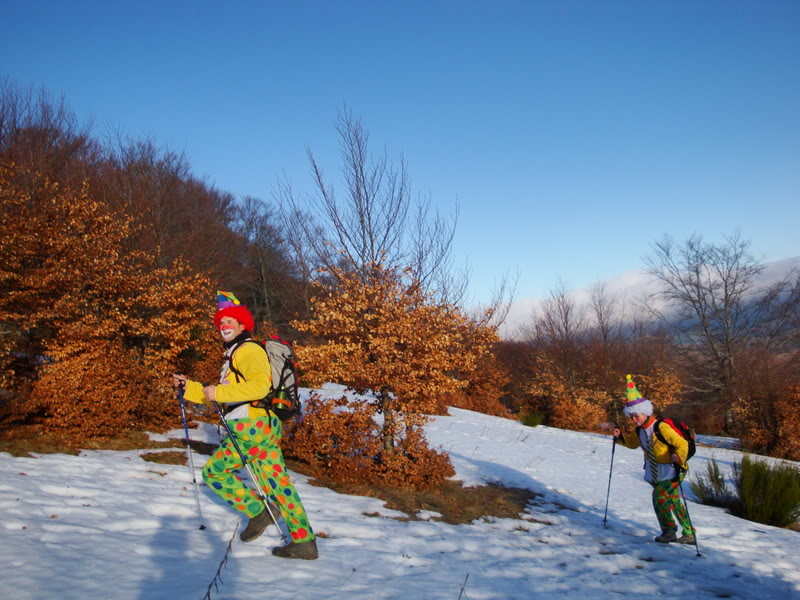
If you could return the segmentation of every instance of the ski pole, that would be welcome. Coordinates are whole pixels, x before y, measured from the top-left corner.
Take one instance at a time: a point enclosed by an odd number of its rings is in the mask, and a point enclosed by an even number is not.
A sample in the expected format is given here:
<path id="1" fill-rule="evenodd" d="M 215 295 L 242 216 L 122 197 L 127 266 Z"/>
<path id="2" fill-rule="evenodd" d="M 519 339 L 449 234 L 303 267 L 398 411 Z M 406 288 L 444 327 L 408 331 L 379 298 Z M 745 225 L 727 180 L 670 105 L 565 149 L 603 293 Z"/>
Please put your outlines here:
<path id="1" fill-rule="evenodd" d="M 254 485 L 255 491 L 263 503 L 268 514 L 275 525 L 283 541 L 288 543 L 288 540 L 281 530 L 279 525 L 275 516 L 270 508 L 268 498 L 265 496 L 251 467 L 240 448 L 237 440 L 233 432 L 225 419 L 219 404 L 215 401 L 210 402 L 216 410 L 223 425 L 226 430 L 228 435 L 232 442 L 237 453 L 251 480 Z"/>
<path id="2" fill-rule="evenodd" d="M 676 476 L 678 481 L 678 485 L 680 490 L 681 496 L 690 526 L 694 532 L 694 538 L 696 550 L 696 556 L 701 557 L 702 555 L 699 550 L 697 539 L 697 533 L 692 523 L 691 518 L 689 513 L 688 504 L 685 497 L 681 479 L 680 474 L 681 469 L 675 464 Z"/>
<path id="3" fill-rule="evenodd" d="M 184 390 L 183 385 L 178 387 L 178 396 L 185 436 L 184 438 L 188 459 L 187 463 L 191 472 L 198 514 L 200 519 L 200 530 L 205 530 L 204 522 L 201 509 L 198 484 L 196 478 L 196 474 L 193 462 L 193 457 L 190 445 L 189 431 L 188 427 L 184 396 Z"/>
<path id="4" fill-rule="evenodd" d="M 613 466 L 614 458 L 616 443 L 616 437 L 613 437 L 612 450 L 610 467 L 608 485 L 607 495 L 604 515 L 603 524 L 604 528 L 607 528 L 607 515 L 610 493 L 611 481 L 613 470 Z"/>

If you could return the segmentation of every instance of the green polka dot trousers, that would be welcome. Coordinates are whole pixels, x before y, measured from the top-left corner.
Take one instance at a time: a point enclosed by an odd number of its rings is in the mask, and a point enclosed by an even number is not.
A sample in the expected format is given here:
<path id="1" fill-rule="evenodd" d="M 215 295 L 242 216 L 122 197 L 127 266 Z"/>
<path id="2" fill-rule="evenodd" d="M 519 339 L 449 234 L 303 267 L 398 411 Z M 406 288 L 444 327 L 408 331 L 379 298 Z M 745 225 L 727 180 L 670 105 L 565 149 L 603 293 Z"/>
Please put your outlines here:
<path id="1" fill-rule="evenodd" d="M 274 414 L 260 418 L 249 418 L 233 420 L 228 422 L 242 452 L 255 475 L 259 486 L 266 496 L 278 506 L 294 543 L 316 539 L 300 498 L 287 472 L 279 442 L 282 432 L 282 424 Z M 254 490 L 247 486 L 236 472 L 244 467 L 230 437 L 226 437 L 203 467 L 202 475 L 205 482 L 222 500 L 249 518 L 253 518 L 265 510 L 264 505 Z"/>

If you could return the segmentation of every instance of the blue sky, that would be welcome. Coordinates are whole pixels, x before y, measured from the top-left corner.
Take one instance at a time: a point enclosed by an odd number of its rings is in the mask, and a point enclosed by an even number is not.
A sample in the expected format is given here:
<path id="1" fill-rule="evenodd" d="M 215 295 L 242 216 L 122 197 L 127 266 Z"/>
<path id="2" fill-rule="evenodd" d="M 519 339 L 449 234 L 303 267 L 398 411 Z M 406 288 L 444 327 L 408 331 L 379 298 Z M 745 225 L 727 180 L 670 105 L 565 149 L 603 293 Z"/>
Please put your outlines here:
<path id="1" fill-rule="evenodd" d="M 0 76 L 60 93 L 81 118 L 93 118 L 98 137 L 113 129 L 185 152 L 195 172 L 224 191 L 270 199 L 278 177 L 285 172 L 298 192 L 312 189 L 304 148 L 309 145 L 332 176 L 339 170 L 335 117 L 345 103 L 370 131 L 373 148 L 407 160 L 413 190 L 430 197 L 445 215 L 461 208 L 454 256 L 458 264 L 471 263 L 473 298 L 485 301 L 499 274 L 519 272 L 518 298 L 545 296 L 559 279 L 575 289 L 640 267 L 652 241 L 667 233 L 681 240 L 696 232 L 714 241 L 739 228 L 759 259 L 770 261 L 800 255 L 800 2 L 727 0 L 491 2 L 208 2 L 57 2 L 0 0 Z"/>

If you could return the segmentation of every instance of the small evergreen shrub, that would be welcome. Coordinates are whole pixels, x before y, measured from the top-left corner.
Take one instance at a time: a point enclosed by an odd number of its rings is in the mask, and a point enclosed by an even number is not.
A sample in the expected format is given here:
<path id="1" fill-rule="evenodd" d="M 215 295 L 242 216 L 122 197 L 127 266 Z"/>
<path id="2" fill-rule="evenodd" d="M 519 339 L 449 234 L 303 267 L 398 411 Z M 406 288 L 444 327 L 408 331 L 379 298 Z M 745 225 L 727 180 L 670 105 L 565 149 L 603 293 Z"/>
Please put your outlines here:
<path id="1" fill-rule="evenodd" d="M 750 455 L 745 455 L 741 461 L 733 464 L 733 489 L 730 489 L 714 458 L 707 465 L 707 474 L 698 476 L 690 484 L 693 491 L 701 503 L 725 508 L 735 515 L 751 521 L 781 527 L 787 527 L 800 520 L 800 471 L 792 465 L 785 463 L 773 465 L 765 461 L 751 459 Z"/>
<path id="2" fill-rule="evenodd" d="M 694 494 L 702 504 L 721 507 L 732 510 L 736 500 L 736 494 L 730 490 L 724 476 L 722 474 L 716 460 L 712 458 L 706 465 L 707 469 L 705 475 L 701 474 L 696 476 L 694 480 L 690 481 L 690 486 Z"/>
<path id="3" fill-rule="evenodd" d="M 752 459 L 749 455 L 745 455 L 741 463 L 734 464 L 734 484 L 738 495 L 743 517 L 752 521 L 780 527 L 786 527 L 800 520 L 800 470 L 787 463 L 773 464 L 763 461 Z"/>
<path id="4" fill-rule="evenodd" d="M 531 427 L 535 427 L 541 425 L 543 422 L 545 417 L 544 413 L 538 412 L 532 412 L 524 415 L 521 419 L 522 424 Z"/>

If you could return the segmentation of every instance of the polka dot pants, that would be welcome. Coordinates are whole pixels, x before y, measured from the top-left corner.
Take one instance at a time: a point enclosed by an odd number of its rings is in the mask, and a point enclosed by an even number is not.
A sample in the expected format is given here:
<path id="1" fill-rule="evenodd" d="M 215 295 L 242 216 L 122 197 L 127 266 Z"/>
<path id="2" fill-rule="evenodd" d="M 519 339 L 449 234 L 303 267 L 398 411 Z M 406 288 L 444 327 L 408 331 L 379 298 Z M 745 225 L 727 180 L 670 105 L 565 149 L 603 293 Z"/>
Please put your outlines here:
<path id="1" fill-rule="evenodd" d="M 695 533 L 682 500 L 678 481 L 672 480 L 664 480 L 658 482 L 654 487 L 652 496 L 653 506 L 662 531 L 672 530 L 677 531 L 676 519 L 684 534 L 691 535 Z M 686 472 L 682 472 L 680 478 L 682 482 Z"/>
<path id="2" fill-rule="evenodd" d="M 282 432 L 281 422 L 276 416 L 270 415 L 262 418 L 248 418 L 229 421 L 228 424 L 236 437 L 239 446 L 265 495 L 279 507 L 293 541 L 302 542 L 315 539 L 302 503 L 286 469 L 279 443 Z M 202 475 L 209 487 L 223 500 L 252 519 L 266 509 L 253 489 L 248 488 L 236 472 L 244 467 L 230 437 L 226 437 L 202 469 Z"/>

